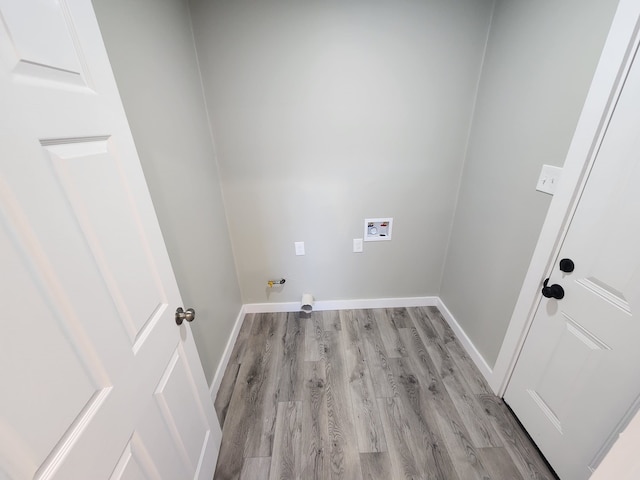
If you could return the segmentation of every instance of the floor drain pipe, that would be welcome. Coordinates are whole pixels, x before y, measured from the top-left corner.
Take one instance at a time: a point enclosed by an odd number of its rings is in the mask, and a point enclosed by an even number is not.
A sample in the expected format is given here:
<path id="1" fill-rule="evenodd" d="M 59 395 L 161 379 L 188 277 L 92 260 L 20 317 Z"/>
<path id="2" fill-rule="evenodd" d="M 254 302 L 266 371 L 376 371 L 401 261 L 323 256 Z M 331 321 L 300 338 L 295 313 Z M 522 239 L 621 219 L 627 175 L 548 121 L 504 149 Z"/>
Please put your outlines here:
<path id="1" fill-rule="evenodd" d="M 302 296 L 300 311 L 300 312 L 305 314 L 309 314 L 312 312 L 314 304 L 314 299 L 312 295 L 308 293 L 304 293 Z"/>

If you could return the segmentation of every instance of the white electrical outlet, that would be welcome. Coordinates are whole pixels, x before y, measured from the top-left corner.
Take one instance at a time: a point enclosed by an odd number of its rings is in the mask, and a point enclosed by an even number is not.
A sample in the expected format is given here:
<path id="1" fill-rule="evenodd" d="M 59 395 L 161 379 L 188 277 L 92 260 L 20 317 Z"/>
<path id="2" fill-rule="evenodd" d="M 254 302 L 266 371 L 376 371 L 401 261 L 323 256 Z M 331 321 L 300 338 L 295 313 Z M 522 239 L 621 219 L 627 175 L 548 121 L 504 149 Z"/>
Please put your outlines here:
<path id="1" fill-rule="evenodd" d="M 353 239 L 353 252 L 358 253 L 359 253 L 363 252 L 363 239 L 361 238 L 357 238 Z"/>
<path id="2" fill-rule="evenodd" d="M 295 249 L 295 253 L 297 256 L 301 256 L 305 255 L 305 247 L 304 242 L 294 242 Z"/>
<path id="3" fill-rule="evenodd" d="M 547 165 L 543 165 L 542 168 L 541 173 L 536 186 L 536 190 L 541 192 L 546 193 L 553 195 L 556 191 L 556 187 L 562 172 L 562 168 L 554 166 Z"/>

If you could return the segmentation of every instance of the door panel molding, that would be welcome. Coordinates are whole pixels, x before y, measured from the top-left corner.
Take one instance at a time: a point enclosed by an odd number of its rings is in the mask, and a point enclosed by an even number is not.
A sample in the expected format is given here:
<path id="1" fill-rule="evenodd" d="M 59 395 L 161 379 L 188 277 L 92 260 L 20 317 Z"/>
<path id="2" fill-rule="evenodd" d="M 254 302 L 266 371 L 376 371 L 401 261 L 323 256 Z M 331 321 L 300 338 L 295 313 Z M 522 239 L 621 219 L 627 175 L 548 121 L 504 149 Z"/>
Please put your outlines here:
<path id="1" fill-rule="evenodd" d="M 43 462 L 34 475 L 34 480 L 42 480 L 50 478 L 56 472 L 85 430 L 90 424 L 95 415 L 99 412 L 112 390 L 112 386 L 95 392 L 75 420 L 67 430 L 58 443 Z"/>
<path id="2" fill-rule="evenodd" d="M 542 280 L 548 277 L 578 203 L 581 194 L 615 108 L 640 42 L 640 2 L 633 0 L 621 0 L 617 10 L 571 143 L 563 169 L 563 174 L 551 203 L 517 301 L 501 348 L 489 379 L 490 386 L 498 396 L 503 396 L 537 309 L 541 298 L 540 289 Z"/>
<path id="3" fill-rule="evenodd" d="M 196 475 L 211 479 L 221 436 L 190 327 L 177 326 L 172 313 L 182 302 L 90 0 L 0 0 L 0 104 L 0 122 L 4 133 L 0 158 L 0 258 L 7 274 L 1 277 L 0 295 L 6 320 L 0 342 L 4 362 L 0 362 L 0 375 L 7 394 L 0 396 L 0 477 L 43 480 L 79 478 L 192 478 Z M 163 424 L 154 392 L 173 353 L 181 352 L 163 392 L 168 411 L 188 455 L 186 467 L 174 454 L 176 437 Z M 94 91 L 72 83 L 76 77 L 84 79 L 90 73 L 97 87 Z M 24 65 L 36 72 L 18 72 Z"/>
<path id="4" fill-rule="evenodd" d="M 599 296 L 603 299 L 621 310 L 631 316 L 631 309 L 629 304 L 623 294 L 617 291 L 612 287 L 603 285 L 603 282 L 599 282 L 596 278 L 591 278 L 578 279 L 576 282 L 594 294 Z"/>
<path id="5" fill-rule="evenodd" d="M 65 0 L 54 3 L 40 0 L 38 8 L 26 8 L 18 2 L 7 0 L 0 0 L 0 29 L 5 39 L 4 55 L 8 64 L 13 65 L 12 69 L 16 81 L 46 84 L 53 87 L 60 86 L 85 89 L 91 89 L 87 66 L 78 36 L 67 4 Z M 21 29 L 12 29 L 11 25 L 22 25 Z"/>

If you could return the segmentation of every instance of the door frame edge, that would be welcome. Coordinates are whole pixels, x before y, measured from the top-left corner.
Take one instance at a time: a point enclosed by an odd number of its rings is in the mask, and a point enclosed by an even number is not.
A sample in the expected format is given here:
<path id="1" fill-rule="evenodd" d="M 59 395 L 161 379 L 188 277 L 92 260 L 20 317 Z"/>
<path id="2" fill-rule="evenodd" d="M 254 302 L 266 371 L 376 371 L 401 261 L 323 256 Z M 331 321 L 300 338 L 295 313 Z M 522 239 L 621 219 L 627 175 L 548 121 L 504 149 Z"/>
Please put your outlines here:
<path id="1" fill-rule="evenodd" d="M 503 397 L 540 301 L 540 289 L 542 280 L 550 270 L 562 244 L 592 166 L 605 133 L 640 41 L 640 0 L 621 0 L 616 11 L 566 157 L 561 178 L 549 208 L 496 361 L 488 382 L 496 395 Z"/>

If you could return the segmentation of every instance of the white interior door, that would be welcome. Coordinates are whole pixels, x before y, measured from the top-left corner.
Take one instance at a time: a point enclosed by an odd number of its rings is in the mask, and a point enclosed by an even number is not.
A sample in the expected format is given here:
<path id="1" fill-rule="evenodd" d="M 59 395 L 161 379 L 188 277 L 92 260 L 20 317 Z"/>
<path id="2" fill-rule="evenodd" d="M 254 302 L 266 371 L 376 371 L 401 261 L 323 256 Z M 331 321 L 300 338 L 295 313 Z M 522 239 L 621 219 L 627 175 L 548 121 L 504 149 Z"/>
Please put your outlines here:
<path id="1" fill-rule="evenodd" d="M 172 316 L 181 301 L 90 1 L 86 0 L 0 0 L 0 300 L 3 330 L 0 339 L 0 479 L 212 479 L 221 434 L 188 324 L 178 327 Z"/>
<path id="2" fill-rule="evenodd" d="M 640 396 L 640 231 L 640 61 L 636 60 L 632 66 L 557 259 L 549 283 L 563 286 L 565 296 L 561 300 L 542 298 L 505 395 L 506 400 L 556 471 L 563 480 L 587 479 L 615 438 L 615 434 L 638 407 Z M 565 257 L 575 262 L 574 272 L 560 272 L 559 261 Z"/>

